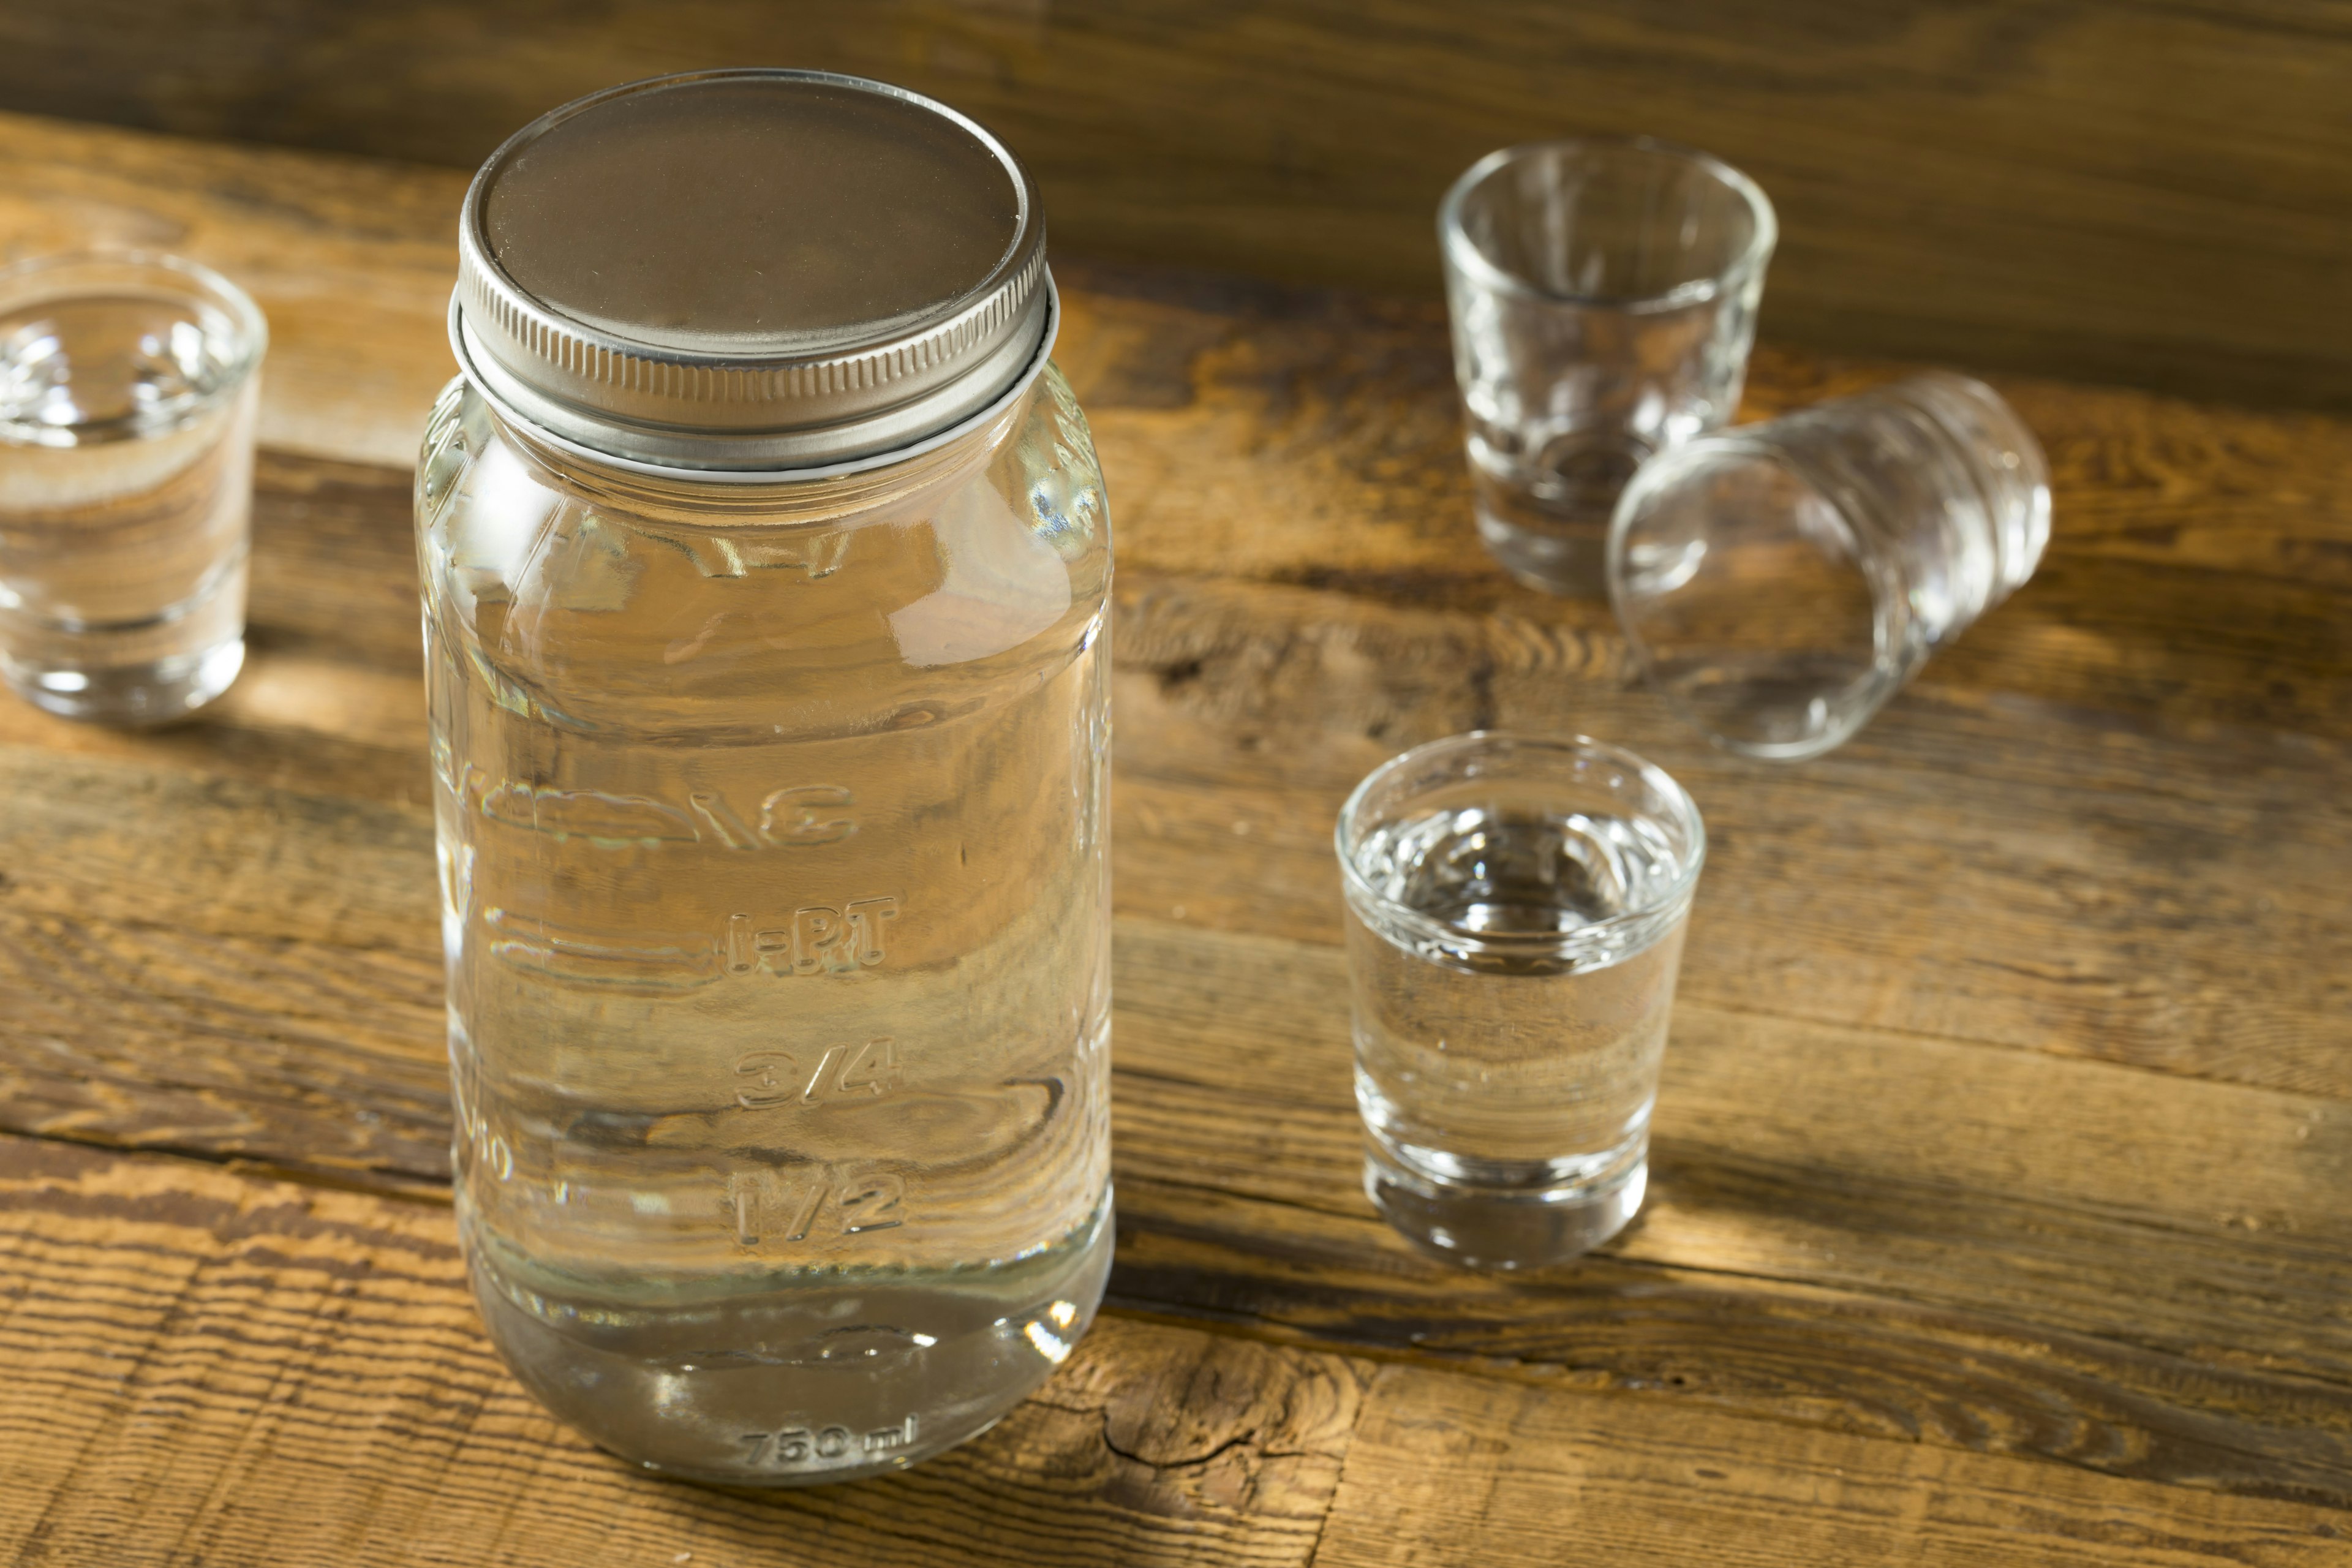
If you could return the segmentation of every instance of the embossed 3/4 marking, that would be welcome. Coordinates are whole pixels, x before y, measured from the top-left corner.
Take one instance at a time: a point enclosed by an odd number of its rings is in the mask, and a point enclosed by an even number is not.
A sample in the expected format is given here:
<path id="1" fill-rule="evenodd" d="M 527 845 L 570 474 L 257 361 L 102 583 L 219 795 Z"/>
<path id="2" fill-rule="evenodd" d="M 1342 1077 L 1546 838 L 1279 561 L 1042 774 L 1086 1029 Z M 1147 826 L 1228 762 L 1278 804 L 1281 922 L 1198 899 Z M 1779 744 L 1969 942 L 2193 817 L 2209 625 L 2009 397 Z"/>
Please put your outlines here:
<path id="1" fill-rule="evenodd" d="M 812 1234 L 845 1236 L 894 1227 L 903 1223 L 904 1179 L 898 1174 L 859 1163 L 828 1164 L 810 1163 L 735 1172 L 730 1174 L 723 1213 L 732 1223 L 737 1242 L 743 1247 L 803 1243 Z"/>
<path id="2" fill-rule="evenodd" d="M 846 973 L 883 965 L 887 955 L 884 927 L 899 914 L 899 900 L 895 895 L 846 900 L 843 905 L 808 905 L 794 910 L 790 926 L 761 929 L 750 914 L 730 915 L 720 941 L 730 974 L 749 974 L 763 967 L 776 974 Z"/>
<path id="3" fill-rule="evenodd" d="M 803 1079 L 796 1057 L 782 1051 L 753 1051 L 737 1061 L 734 1071 L 745 1082 L 736 1097 L 744 1109 L 765 1110 L 794 1104 L 815 1104 L 845 1099 L 877 1098 L 899 1086 L 903 1075 L 896 1045 L 890 1037 L 876 1037 L 856 1046 L 836 1046 L 824 1051 L 815 1068 Z"/>
<path id="4" fill-rule="evenodd" d="M 854 1454 L 863 1456 L 890 1453 L 913 1447 L 917 1433 L 917 1417 L 911 1413 L 897 1425 L 857 1434 L 839 1424 L 819 1427 L 793 1426 L 774 1431 L 744 1433 L 740 1439 L 750 1447 L 745 1462 L 752 1468 L 780 1468 L 816 1462 L 840 1460 Z"/>

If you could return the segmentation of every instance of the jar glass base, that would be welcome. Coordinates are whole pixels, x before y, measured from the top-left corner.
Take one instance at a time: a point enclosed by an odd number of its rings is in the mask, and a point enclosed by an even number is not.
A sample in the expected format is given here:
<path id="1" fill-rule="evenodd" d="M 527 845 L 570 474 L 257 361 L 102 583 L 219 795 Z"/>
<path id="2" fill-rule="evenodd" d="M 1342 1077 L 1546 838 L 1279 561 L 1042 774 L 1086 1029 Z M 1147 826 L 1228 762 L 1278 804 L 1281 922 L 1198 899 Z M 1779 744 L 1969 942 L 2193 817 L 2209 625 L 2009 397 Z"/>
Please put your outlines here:
<path id="1" fill-rule="evenodd" d="M 1114 1234 L 1108 1197 L 1092 1226 L 1045 1251 L 1003 1266 L 937 1270 L 823 1271 L 806 1281 L 784 1277 L 726 1294 L 665 1289 L 656 1279 L 592 1292 L 519 1258 L 480 1233 L 461 1197 L 460 1220 L 475 1295 L 492 1341 L 525 1388 L 559 1417 L 614 1456 L 667 1478 L 732 1486 L 801 1486 L 850 1480 L 907 1468 L 983 1433 L 1050 1376 L 1090 1323 L 1108 1276 Z"/>

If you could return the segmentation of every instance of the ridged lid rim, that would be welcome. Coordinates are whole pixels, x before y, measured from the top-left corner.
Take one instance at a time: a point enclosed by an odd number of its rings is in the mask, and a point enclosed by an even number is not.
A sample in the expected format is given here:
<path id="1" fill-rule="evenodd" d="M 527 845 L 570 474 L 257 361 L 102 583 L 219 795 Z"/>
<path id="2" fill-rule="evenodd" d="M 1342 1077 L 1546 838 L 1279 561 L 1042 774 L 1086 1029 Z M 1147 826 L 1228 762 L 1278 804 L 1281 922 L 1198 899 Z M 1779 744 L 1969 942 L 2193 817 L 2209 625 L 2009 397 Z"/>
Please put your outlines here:
<path id="1" fill-rule="evenodd" d="M 589 95 L 551 110 L 511 135 L 478 171 L 460 209 L 458 283 L 453 300 L 452 337 L 477 388 L 506 407 L 528 400 L 528 422 L 602 457 L 643 462 L 662 469 L 798 471 L 901 447 L 996 402 L 1008 378 L 1022 379 L 1034 355 L 1019 349 L 1046 332 L 1049 307 L 1045 227 L 1034 182 L 1004 143 L 966 115 L 910 89 L 841 73 L 758 68 L 702 71 L 641 79 Z M 719 80 L 791 81 L 878 94 L 941 116 L 981 142 L 1006 173 L 1019 204 L 1013 242 L 981 282 L 908 324 L 886 325 L 814 353 L 743 353 L 670 346 L 587 323 L 537 299 L 509 277 L 492 253 L 483 225 L 487 192 L 511 157 L 564 121 L 620 98 Z M 464 351 L 469 340 L 495 369 L 488 377 Z"/>
<path id="2" fill-rule="evenodd" d="M 1042 333 L 1024 367 L 992 400 L 954 424 L 901 446 L 814 465 L 766 469 L 694 468 L 630 458 L 575 440 L 519 412 L 511 404 L 488 390 L 467 338 L 459 296 L 453 294 L 447 314 L 451 346 L 464 378 L 494 404 L 501 419 L 520 428 L 531 439 L 575 458 L 633 473 L 678 481 L 751 486 L 796 483 L 850 475 L 914 458 L 946 447 L 998 418 L 1024 396 L 1048 364 L 1061 321 L 1057 289 L 1048 271 L 1044 293 L 1045 322 Z"/>

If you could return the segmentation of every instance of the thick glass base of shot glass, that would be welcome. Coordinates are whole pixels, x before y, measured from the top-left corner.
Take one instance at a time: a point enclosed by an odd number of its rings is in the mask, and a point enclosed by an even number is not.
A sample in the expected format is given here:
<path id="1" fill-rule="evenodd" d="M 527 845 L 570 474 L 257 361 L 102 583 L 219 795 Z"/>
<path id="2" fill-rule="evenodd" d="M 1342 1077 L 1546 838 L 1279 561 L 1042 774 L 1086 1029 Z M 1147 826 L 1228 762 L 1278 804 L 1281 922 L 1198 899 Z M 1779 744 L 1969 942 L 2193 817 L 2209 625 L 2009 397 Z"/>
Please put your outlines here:
<path id="1" fill-rule="evenodd" d="M 242 669 L 247 649 L 241 634 L 198 650 L 129 664 L 91 663 L 83 659 L 28 658 L 0 653 L 0 678 L 22 699 L 54 715 L 78 721 L 135 728 L 159 726 L 189 717 L 226 692 Z"/>
<path id="2" fill-rule="evenodd" d="M 1414 1158 L 1367 1128 L 1364 1190 L 1392 1227 L 1423 1251 L 1462 1266 L 1505 1270 L 1537 1268 L 1572 1260 L 1615 1237 L 1639 1210 L 1647 1188 L 1647 1129 L 1614 1151 L 1574 1161 L 1500 1163 L 1457 1162 L 1458 1173 L 1439 1173 L 1430 1169 L 1432 1157 Z M 1563 1166 L 1576 1173 L 1562 1178 Z"/>
<path id="3" fill-rule="evenodd" d="M 1606 562 L 1608 535 L 1616 503 L 1649 447 L 1630 438 L 1623 441 L 1584 441 L 1574 455 L 1552 458 L 1554 466 L 1535 476 L 1492 473 L 1474 450 L 1471 462 L 1475 512 L 1481 540 L 1496 561 L 1520 584 L 1561 597 L 1599 597 L 1607 595 Z"/>
<path id="4" fill-rule="evenodd" d="M 1518 583 L 1540 592 L 1566 597 L 1592 597 L 1604 594 L 1606 524 L 1538 531 L 1523 525 L 1506 511 L 1481 504 L 1475 512 L 1479 534 L 1490 555 Z"/>

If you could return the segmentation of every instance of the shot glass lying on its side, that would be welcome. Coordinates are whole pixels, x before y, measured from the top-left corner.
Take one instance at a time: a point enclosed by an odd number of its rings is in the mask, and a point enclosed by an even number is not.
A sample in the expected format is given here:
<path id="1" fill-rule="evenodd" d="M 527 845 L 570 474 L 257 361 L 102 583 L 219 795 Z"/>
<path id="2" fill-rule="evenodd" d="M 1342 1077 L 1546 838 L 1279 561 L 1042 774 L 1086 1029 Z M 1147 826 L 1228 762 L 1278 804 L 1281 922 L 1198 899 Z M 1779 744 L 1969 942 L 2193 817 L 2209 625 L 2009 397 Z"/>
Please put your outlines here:
<path id="1" fill-rule="evenodd" d="M 1637 663 L 1672 706 L 1724 750 L 1768 760 L 1804 760 L 1846 742 L 1938 650 L 2030 578 L 2050 537 L 2051 508 L 2046 461 L 2030 429 L 1992 389 L 1958 374 L 1937 373 L 1701 438 L 1652 459 L 1624 492 L 1612 524 L 1609 560 L 1611 597 Z"/>

